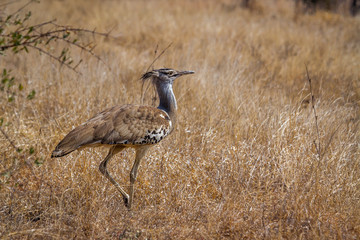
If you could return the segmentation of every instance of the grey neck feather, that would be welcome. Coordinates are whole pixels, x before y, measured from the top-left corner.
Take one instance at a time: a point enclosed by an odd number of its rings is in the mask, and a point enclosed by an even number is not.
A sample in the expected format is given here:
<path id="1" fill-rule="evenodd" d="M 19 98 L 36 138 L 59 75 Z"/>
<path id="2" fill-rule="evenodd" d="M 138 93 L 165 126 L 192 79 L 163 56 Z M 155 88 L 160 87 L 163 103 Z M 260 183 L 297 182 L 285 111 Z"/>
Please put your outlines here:
<path id="1" fill-rule="evenodd" d="M 176 115 L 177 105 L 175 96 L 173 92 L 172 85 L 172 83 L 168 83 L 158 82 L 157 81 L 156 86 L 160 101 L 158 108 L 159 109 L 163 110 L 168 113 L 172 122 L 172 126 L 174 126 L 176 122 Z"/>

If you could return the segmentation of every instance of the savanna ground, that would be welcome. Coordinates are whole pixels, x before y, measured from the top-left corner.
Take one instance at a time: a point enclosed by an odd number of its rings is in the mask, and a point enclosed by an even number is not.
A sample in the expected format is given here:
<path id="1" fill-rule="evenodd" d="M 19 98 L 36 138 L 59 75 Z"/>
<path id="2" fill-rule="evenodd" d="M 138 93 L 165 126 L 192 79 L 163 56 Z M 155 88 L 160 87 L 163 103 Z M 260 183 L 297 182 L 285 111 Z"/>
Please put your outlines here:
<path id="1" fill-rule="evenodd" d="M 3 120 L 2 128 L 17 147 L 24 149 L 22 153 L 17 153 L 5 137 L 0 137 L 1 156 L 0 167 L 0 239 L 204 239 L 360 239 L 360 158 L 359 154 L 360 54 L 360 19 L 344 13 L 334 13 L 319 11 L 314 14 L 295 14 L 293 1 L 260 1 L 250 10 L 240 8 L 235 1 L 166 1 L 162 0 L 146 1 L 77 1 L 65 0 L 61 1 L 44 1 L 29 5 L 34 23 L 57 18 L 57 23 L 106 32 L 111 30 L 111 37 L 95 37 L 96 52 L 105 63 L 100 62 L 93 57 L 74 50 L 71 55 L 76 59 L 84 58 L 77 74 L 38 52 L 1 56 L 0 66 L 14 69 L 12 73 L 25 89 L 36 89 L 36 97 L 30 101 L 20 94 L 10 103 L 3 95 L 0 100 L 0 116 Z M 50 158 L 51 152 L 66 133 L 98 112 L 113 105 L 142 102 L 140 77 L 159 53 L 173 43 L 154 64 L 153 68 L 168 67 L 185 70 L 195 70 L 196 74 L 178 79 L 174 86 L 179 108 L 177 129 L 171 136 L 150 150 L 140 167 L 132 211 L 128 211 L 115 188 L 98 172 L 98 165 L 108 152 L 105 148 L 88 149 L 55 159 Z M 129 183 L 129 174 L 134 158 L 134 152 L 130 150 L 118 154 L 109 165 L 109 171 L 126 188 Z M 317 121 L 313 111 L 305 64 L 307 64 L 312 84 Z M 146 91 L 144 103 L 156 106 L 152 87 Z M 24 2 L 6 6 L 5 12 L 11 12 Z M 22 154 L 30 148 L 36 152 L 30 154 Z"/>

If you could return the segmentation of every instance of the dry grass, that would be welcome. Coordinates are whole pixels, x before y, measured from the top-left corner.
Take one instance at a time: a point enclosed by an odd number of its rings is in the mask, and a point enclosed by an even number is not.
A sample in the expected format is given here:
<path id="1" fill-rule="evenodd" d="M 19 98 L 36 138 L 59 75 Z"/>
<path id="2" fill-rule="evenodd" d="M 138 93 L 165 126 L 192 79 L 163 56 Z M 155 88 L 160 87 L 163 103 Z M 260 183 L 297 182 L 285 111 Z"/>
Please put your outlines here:
<path id="1" fill-rule="evenodd" d="M 32 145 L 36 150 L 35 155 L 23 157 L 15 152 L 4 137 L 0 137 L 1 156 L 0 175 L 0 238 L 11 239 L 147 239 L 355 239 L 360 238 L 360 158 L 359 154 L 360 54 L 360 19 L 331 13 L 319 12 L 313 15 L 293 15 L 293 1 L 261 1 L 249 11 L 237 7 L 234 1 L 164 1 L 74 1 L 45 1 L 33 5 L 33 21 L 57 18 L 59 23 L 106 31 L 112 29 L 113 39 L 97 39 L 97 52 L 109 67 L 84 54 L 73 52 L 74 56 L 85 58 L 79 75 L 60 67 L 45 56 L 34 53 L 18 56 L 1 57 L 1 66 L 11 67 L 27 89 L 35 88 L 38 94 L 31 102 L 20 96 L 12 104 L 1 98 L 0 115 L 7 124 L 2 127 L 19 147 L 27 149 Z M 197 71 L 195 75 L 178 80 L 174 86 L 179 106 L 179 116 L 177 130 L 158 146 L 152 148 L 140 168 L 132 211 L 127 210 L 115 189 L 98 171 L 98 165 L 107 152 L 103 149 L 91 149 L 73 153 L 61 159 L 50 159 L 51 152 L 57 143 L 69 130 L 103 109 L 117 104 L 140 103 L 141 85 L 139 78 L 154 58 L 154 50 L 158 44 L 159 51 L 172 42 L 171 47 L 154 66 Z M 118 181 L 127 187 L 134 153 L 127 151 L 118 155 L 110 164 L 109 168 Z M 314 91 L 322 153 L 319 159 L 314 142 L 318 140 L 304 64 L 308 65 Z M 149 90 L 146 104 L 152 104 Z"/>

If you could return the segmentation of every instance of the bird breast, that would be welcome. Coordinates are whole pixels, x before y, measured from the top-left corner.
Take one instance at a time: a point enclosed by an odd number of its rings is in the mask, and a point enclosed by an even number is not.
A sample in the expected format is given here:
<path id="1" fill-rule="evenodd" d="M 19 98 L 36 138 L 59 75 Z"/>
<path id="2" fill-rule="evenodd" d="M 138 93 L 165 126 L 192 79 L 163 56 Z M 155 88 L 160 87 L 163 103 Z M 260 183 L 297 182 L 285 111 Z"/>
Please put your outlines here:
<path id="1" fill-rule="evenodd" d="M 134 143 L 135 145 L 142 144 L 155 144 L 159 142 L 169 134 L 169 129 L 163 126 L 160 128 L 151 130 L 147 130 L 147 131 L 146 135 L 142 138 L 135 140 Z"/>

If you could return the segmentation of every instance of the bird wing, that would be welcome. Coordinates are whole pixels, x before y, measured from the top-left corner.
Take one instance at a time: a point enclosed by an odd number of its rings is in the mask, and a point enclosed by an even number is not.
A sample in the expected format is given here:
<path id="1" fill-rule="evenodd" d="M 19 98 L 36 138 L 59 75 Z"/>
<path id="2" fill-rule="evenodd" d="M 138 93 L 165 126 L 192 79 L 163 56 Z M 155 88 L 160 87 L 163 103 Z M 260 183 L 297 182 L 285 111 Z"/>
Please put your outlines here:
<path id="1" fill-rule="evenodd" d="M 52 153 L 52 157 L 58 157 L 63 156 L 81 147 L 96 144 L 112 144 L 135 145 L 140 145 L 153 144 L 157 143 L 171 133 L 172 127 L 171 119 L 165 111 L 153 107 L 134 105 L 125 105 L 110 108 L 96 115 L 92 118 L 74 129 L 60 142 Z"/>
<path id="2" fill-rule="evenodd" d="M 167 113 L 162 110 L 153 107 L 133 105 L 126 105 L 120 108 L 111 109 L 107 112 L 100 113 L 100 117 L 101 119 L 105 118 L 110 120 L 101 121 L 102 123 L 94 127 L 94 138 L 101 141 L 102 144 L 127 144 L 131 145 L 154 144 L 160 141 L 171 132 L 171 121 Z"/>

